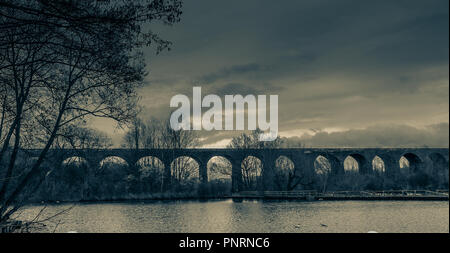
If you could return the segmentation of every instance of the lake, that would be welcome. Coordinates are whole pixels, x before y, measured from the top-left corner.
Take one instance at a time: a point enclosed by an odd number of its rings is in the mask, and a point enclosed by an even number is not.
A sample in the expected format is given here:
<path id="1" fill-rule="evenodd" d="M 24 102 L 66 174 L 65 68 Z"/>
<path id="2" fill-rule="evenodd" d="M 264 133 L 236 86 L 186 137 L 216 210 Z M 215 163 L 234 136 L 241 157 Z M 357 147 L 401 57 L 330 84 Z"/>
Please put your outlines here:
<path id="1" fill-rule="evenodd" d="M 241 232 L 278 232 L 301 233 L 344 232 L 360 232 L 365 233 L 369 231 L 386 232 L 438 232 L 449 233 L 449 201 L 314 201 L 310 202 L 302 201 L 281 201 L 277 202 L 259 201 L 252 201 L 234 202 L 230 199 L 204 202 L 194 201 L 148 202 L 123 202 L 60 204 L 48 205 L 42 213 L 41 219 L 63 210 L 68 211 L 54 219 L 52 223 L 48 222 L 46 232 L 67 232 L 71 231 L 82 232 L 149 232 L 154 233 L 183 232 L 221 232 L 226 233 Z M 21 218 L 32 219 L 42 209 L 41 205 L 27 206 L 20 214 Z M 54 222 L 59 223 L 56 227 Z"/>

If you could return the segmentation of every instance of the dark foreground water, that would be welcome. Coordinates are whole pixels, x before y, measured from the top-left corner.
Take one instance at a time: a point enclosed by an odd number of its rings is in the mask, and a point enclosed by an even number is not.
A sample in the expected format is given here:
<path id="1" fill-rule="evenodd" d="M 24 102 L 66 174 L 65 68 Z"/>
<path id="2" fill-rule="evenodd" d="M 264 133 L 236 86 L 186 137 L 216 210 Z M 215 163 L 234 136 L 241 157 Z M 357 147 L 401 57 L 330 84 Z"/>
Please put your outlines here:
<path id="1" fill-rule="evenodd" d="M 73 206 L 68 212 L 47 223 L 46 232 L 52 232 L 55 227 L 53 222 L 61 223 L 56 227 L 56 232 L 155 232 L 159 233 L 172 232 L 293 232 L 360 232 L 365 233 L 369 231 L 386 232 L 449 232 L 449 201 L 327 201 L 305 202 L 276 202 L 246 201 L 239 203 L 229 200 L 204 202 L 190 201 L 140 203 L 101 203 L 49 205 L 41 215 L 40 219 L 47 217 L 57 212 Z M 41 210 L 43 206 L 31 206 L 24 209 L 21 214 L 21 218 L 31 219 Z"/>

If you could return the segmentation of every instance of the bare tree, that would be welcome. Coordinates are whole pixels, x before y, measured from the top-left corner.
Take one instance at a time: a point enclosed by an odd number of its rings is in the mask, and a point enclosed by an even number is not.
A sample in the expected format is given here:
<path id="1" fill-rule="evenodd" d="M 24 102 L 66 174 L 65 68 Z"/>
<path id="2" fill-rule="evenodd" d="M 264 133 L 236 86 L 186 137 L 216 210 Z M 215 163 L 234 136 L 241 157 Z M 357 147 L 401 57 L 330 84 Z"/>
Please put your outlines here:
<path id="1" fill-rule="evenodd" d="M 28 1 L 20 0 L 6 1 L 0 0 L 0 80 L 3 98 L 2 107 L 2 132 L 0 156 L 0 165 L 5 168 L 0 190 L 0 223 L 5 221 L 27 201 L 26 189 L 35 189 L 43 179 L 44 173 L 40 169 L 49 149 L 55 146 L 55 141 L 67 133 L 76 125 L 83 125 L 90 116 L 111 118 L 120 123 L 130 122 L 135 114 L 137 99 L 136 89 L 140 86 L 145 75 L 145 65 L 139 47 L 149 45 L 155 45 L 158 52 L 169 47 L 171 42 L 163 40 L 149 30 L 145 30 L 143 24 L 158 21 L 169 25 L 179 21 L 181 2 L 176 0 L 168 1 L 159 0 L 151 1 L 50 1 L 40 0 Z M 25 143 L 41 149 L 40 155 L 29 170 L 13 185 L 10 178 L 14 171 L 18 153 Z M 8 153 L 9 162 L 4 161 Z M 29 185 L 34 181 L 38 181 L 33 185 Z"/>
<path id="2" fill-rule="evenodd" d="M 227 179 L 231 179 L 232 173 L 232 165 L 230 161 L 224 157 L 218 156 L 219 157 L 215 157 L 211 158 L 210 162 L 210 166 L 208 168 L 209 172 L 208 173 L 208 178 L 211 179 L 222 179 L 226 178 Z"/>
<path id="3" fill-rule="evenodd" d="M 276 160 L 275 165 L 275 183 L 279 190 L 285 190 L 289 191 L 294 190 L 297 186 L 305 184 L 304 177 L 300 168 L 296 168 L 293 162 L 289 158 L 282 156 Z"/>
<path id="4" fill-rule="evenodd" d="M 282 156 L 276 160 L 275 164 L 269 166 L 273 166 L 275 178 L 274 183 L 279 190 L 293 190 L 300 185 L 305 186 L 311 184 L 303 174 L 301 168 L 295 168 L 294 164 L 289 158 Z M 272 148 L 303 147 L 302 143 L 291 142 L 286 138 L 280 138 L 279 136 L 273 141 L 267 142 L 259 141 L 259 135 L 263 132 L 258 129 L 249 134 L 245 133 L 233 138 L 227 148 L 247 149 L 250 148 L 262 149 L 267 148 Z M 264 167 L 259 159 L 250 155 L 242 162 L 241 166 L 242 178 L 245 189 L 256 189 L 258 184 L 261 184 L 260 179 L 264 169 Z"/>
<path id="5" fill-rule="evenodd" d="M 135 120 L 124 137 L 124 146 L 131 148 L 137 147 L 148 148 L 160 148 L 175 149 L 192 148 L 198 146 L 198 137 L 195 131 L 180 130 L 176 131 L 171 128 L 169 120 L 161 121 L 153 118 L 146 122 L 140 119 Z M 198 178 L 198 170 L 197 165 L 193 159 L 189 157 L 180 157 L 172 162 L 171 171 L 172 181 L 178 184 L 183 184 L 190 180 Z M 161 163 L 155 158 L 153 157 L 144 164 L 150 169 L 161 169 Z"/>
<path id="6" fill-rule="evenodd" d="M 331 165 L 327 159 L 325 157 L 319 156 L 314 162 L 315 169 L 316 175 L 318 178 L 319 185 L 321 189 L 322 193 L 326 191 L 328 186 L 328 182 L 331 174 Z"/>
<path id="7" fill-rule="evenodd" d="M 249 134 L 245 133 L 233 138 L 227 148 L 245 149 L 252 148 L 260 149 L 267 148 L 278 148 L 282 146 L 282 141 L 280 137 L 273 141 L 268 142 L 260 141 L 258 136 L 263 132 L 258 129 Z M 242 178 L 245 189 L 251 189 L 253 190 L 257 188 L 257 185 L 261 183 L 260 180 L 264 169 L 262 163 L 257 157 L 249 156 L 242 161 L 241 168 Z"/>
<path id="8" fill-rule="evenodd" d="M 58 138 L 55 139 L 54 147 L 60 149 L 68 149 L 66 148 L 75 149 L 103 149 L 111 147 L 112 145 L 111 139 L 104 133 L 100 131 L 84 127 L 80 127 L 72 125 L 69 127 L 64 129 L 58 134 Z"/>

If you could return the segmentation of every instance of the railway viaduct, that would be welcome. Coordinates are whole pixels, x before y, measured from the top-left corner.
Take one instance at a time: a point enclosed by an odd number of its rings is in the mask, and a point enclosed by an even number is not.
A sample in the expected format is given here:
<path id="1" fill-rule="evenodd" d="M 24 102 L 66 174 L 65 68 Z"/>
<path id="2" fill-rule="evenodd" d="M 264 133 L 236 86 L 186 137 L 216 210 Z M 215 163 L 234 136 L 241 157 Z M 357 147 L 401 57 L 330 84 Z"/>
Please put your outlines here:
<path id="1" fill-rule="evenodd" d="M 359 173 L 367 174 L 373 172 L 372 161 L 377 156 L 383 160 L 386 175 L 394 175 L 400 171 L 400 157 L 407 158 L 412 171 L 426 170 L 430 171 L 449 168 L 449 148 L 443 148 L 295 148 L 263 149 L 217 149 L 202 148 L 198 149 L 79 149 L 49 150 L 46 157 L 51 164 L 62 164 L 67 158 L 78 157 L 85 159 L 90 167 L 99 166 L 104 159 L 110 157 L 119 157 L 126 161 L 129 166 L 135 166 L 140 159 L 146 157 L 154 157 L 159 159 L 164 166 L 164 185 L 169 185 L 171 176 L 171 165 L 174 160 L 180 157 L 190 157 L 198 163 L 200 182 L 204 183 L 208 182 L 208 172 L 207 165 L 209 160 L 217 155 L 225 158 L 232 164 L 232 188 L 235 193 L 242 189 L 242 183 L 241 164 L 246 157 L 252 156 L 258 158 L 262 163 L 262 179 L 264 190 L 273 190 L 274 172 L 275 162 L 279 157 L 284 156 L 288 158 L 293 162 L 295 169 L 300 171 L 304 175 L 311 175 L 315 172 L 314 161 L 320 156 L 324 157 L 330 162 L 332 174 L 344 174 L 344 160 L 348 157 L 352 157 L 358 164 Z M 28 155 L 38 157 L 41 150 L 27 150 Z"/>

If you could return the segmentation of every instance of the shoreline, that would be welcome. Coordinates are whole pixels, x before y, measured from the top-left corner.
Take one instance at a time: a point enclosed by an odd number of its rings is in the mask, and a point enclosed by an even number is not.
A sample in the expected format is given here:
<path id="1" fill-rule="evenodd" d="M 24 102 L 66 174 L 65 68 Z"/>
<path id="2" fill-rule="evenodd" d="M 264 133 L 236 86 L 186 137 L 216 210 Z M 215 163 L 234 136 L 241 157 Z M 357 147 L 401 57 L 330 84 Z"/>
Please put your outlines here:
<path id="1" fill-rule="evenodd" d="M 49 201 L 35 202 L 28 204 L 32 206 L 50 204 L 50 205 L 69 204 L 83 204 L 116 203 L 127 203 L 131 204 L 140 203 L 144 204 L 148 203 L 169 202 L 167 203 L 180 202 L 209 202 L 231 200 L 234 202 L 253 201 L 274 202 L 307 202 L 330 201 L 425 201 L 449 201 L 449 197 L 440 196 L 418 197 L 419 196 L 411 197 L 400 196 L 382 197 L 352 196 L 350 197 L 332 197 L 310 198 L 295 198 L 283 197 L 283 198 L 247 196 L 237 197 L 227 196 L 229 197 L 220 197 L 198 198 L 194 197 L 178 198 L 163 198 L 141 199 L 115 199 L 93 200 L 67 201 Z"/>

